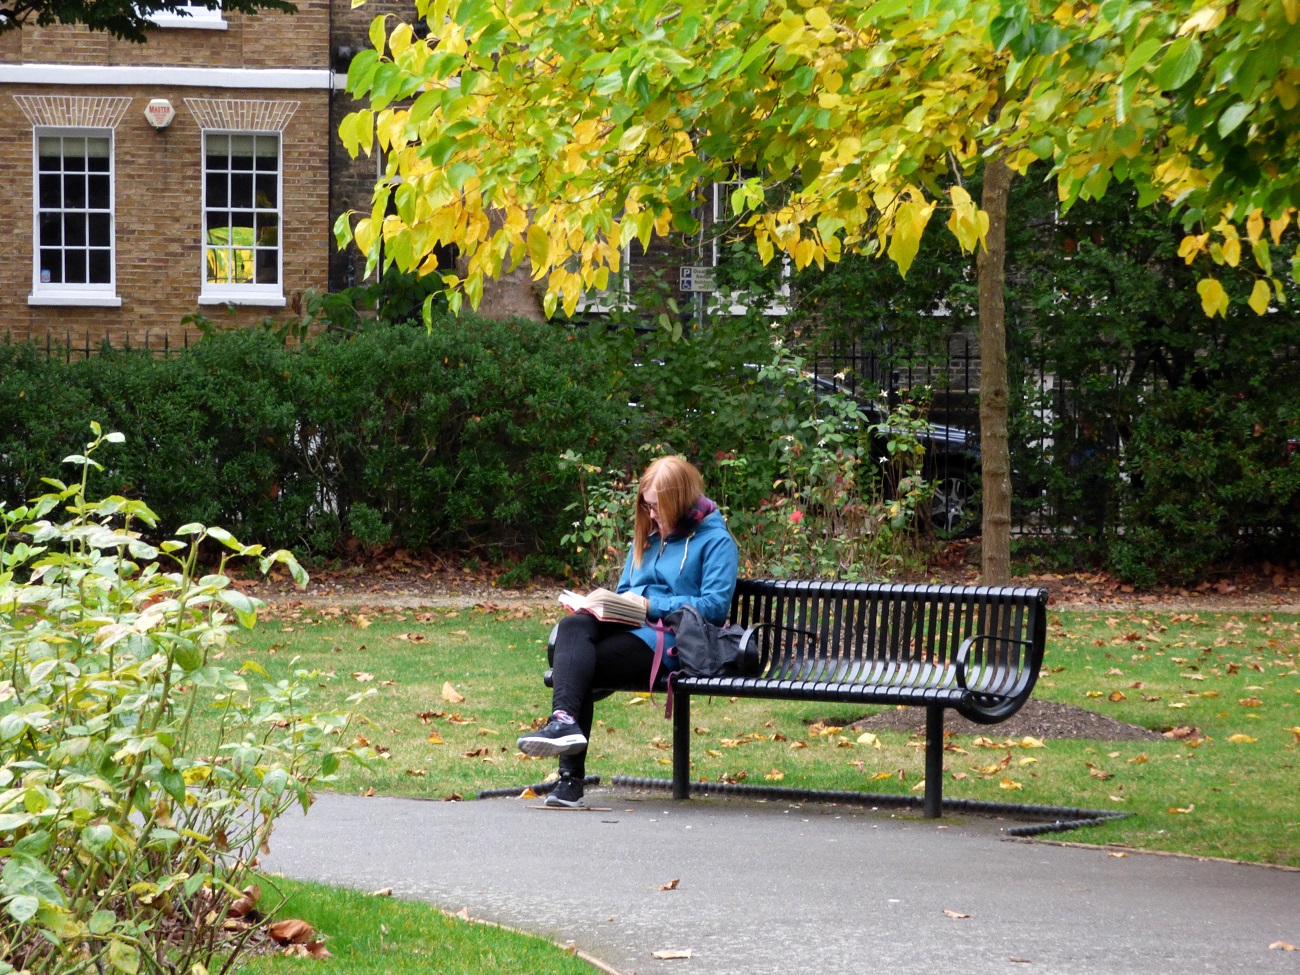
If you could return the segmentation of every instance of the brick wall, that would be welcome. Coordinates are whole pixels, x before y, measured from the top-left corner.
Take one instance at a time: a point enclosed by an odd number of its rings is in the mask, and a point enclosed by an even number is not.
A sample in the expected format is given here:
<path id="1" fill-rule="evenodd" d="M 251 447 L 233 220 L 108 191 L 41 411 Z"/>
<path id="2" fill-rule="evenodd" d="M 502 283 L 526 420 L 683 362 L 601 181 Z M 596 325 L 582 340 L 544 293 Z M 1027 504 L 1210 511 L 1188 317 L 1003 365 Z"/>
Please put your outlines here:
<path id="1" fill-rule="evenodd" d="M 107 335 L 114 344 L 143 345 L 147 333 L 156 344 L 163 333 L 182 334 L 181 318 L 200 310 L 219 323 L 254 324 L 266 317 L 285 318 L 305 288 L 325 289 L 330 245 L 328 92 L 203 89 L 112 88 L 111 94 L 131 96 L 131 103 L 115 134 L 116 274 L 120 308 L 28 306 L 33 266 L 32 125 L 11 95 L 51 93 L 36 86 L 7 85 L 0 88 L 0 171 L 13 174 L 8 204 L 0 214 L 0 331 L 42 340 L 50 333 L 60 342 L 70 333 L 75 343 L 88 331 L 95 342 Z M 222 306 L 197 306 L 203 271 L 201 240 L 201 131 L 184 98 L 297 100 L 300 104 L 282 134 L 283 170 L 283 285 L 290 308 L 241 307 L 232 318 Z M 142 115 L 145 104 L 153 97 L 168 97 L 178 112 L 170 127 L 156 132 Z M 56 94 L 100 96 L 110 93 L 107 89 L 60 86 Z"/>
<path id="2" fill-rule="evenodd" d="M 330 0 L 296 0 L 298 13 L 226 14 L 228 30 L 215 30 L 180 28 L 159 28 L 150 32 L 146 44 L 135 44 L 79 27 L 58 25 L 48 28 L 27 27 L 0 35 L 0 63 L 199 66 L 265 68 L 323 68 L 329 65 Z"/>

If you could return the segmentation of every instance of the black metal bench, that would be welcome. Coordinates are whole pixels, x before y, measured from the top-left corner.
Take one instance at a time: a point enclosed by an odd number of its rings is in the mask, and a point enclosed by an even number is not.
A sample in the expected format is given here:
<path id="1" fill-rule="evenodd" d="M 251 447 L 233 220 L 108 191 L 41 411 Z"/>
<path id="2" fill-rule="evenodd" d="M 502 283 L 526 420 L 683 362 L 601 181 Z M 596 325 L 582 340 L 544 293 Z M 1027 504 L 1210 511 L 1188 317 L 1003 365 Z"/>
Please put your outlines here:
<path id="1" fill-rule="evenodd" d="M 759 677 L 674 678 L 673 796 L 681 800 L 690 797 L 690 695 L 918 706 L 927 709 L 924 816 L 937 819 L 941 811 L 945 708 L 951 708 L 974 722 L 992 725 L 1014 714 L 1028 698 L 1036 682 L 1045 648 L 1047 594 L 1046 589 L 888 584 L 836 583 L 741 579 L 734 595 L 729 619 L 749 629 L 746 639 L 758 641 L 762 665 Z M 618 687 L 597 692 L 640 691 L 644 687 Z"/>

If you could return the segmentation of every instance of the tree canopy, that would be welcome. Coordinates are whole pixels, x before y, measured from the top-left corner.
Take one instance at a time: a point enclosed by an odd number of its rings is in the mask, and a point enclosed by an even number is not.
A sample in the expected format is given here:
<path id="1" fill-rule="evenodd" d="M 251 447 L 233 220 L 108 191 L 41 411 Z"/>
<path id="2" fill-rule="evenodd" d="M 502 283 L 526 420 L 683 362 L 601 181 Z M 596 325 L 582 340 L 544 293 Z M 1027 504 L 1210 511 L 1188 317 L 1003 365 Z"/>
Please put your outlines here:
<path id="1" fill-rule="evenodd" d="M 195 4 L 183 0 L 0 0 L 0 33 L 29 26 L 48 27 L 58 24 L 83 26 L 93 31 L 105 32 L 121 39 L 139 43 L 146 42 L 148 30 L 154 27 L 152 15 L 163 13 L 185 15 L 188 6 L 196 6 L 248 13 L 270 10 L 294 13 L 297 7 L 287 0 L 201 0 Z"/>
<path id="2" fill-rule="evenodd" d="M 1199 0 L 1051 4 L 1037 0 L 881 0 L 820 7 L 779 0 L 738 4 L 721 0 L 594 0 L 577 4 L 540 0 L 417 0 L 429 34 L 377 18 L 370 33 L 374 47 L 354 59 L 347 87 L 371 106 L 346 118 L 339 133 L 353 153 L 378 143 L 389 156 L 370 217 L 340 220 L 339 238 L 406 270 L 441 271 L 450 290 L 477 303 L 484 282 L 527 257 L 548 288 L 548 312 L 560 304 L 571 312 L 583 290 L 604 286 L 628 241 L 693 229 L 691 211 L 708 182 L 743 179 L 730 198 L 734 219 L 751 233 L 765 261 L 782 250 L 800 267 L 836 259 L 845 248 L 885 252 L 905 274 L 937 209 L 968 252 L 980 242 L 988 223 L 960 183 L 981 157 L 1002 153 L 1017 172 L 1039 159 L 1053 160 L 1063 202 L 1100 196 L 1115 179 L 1135 182 L 1143 203 L 1162 196 L 1180 203 L 1190 228 L 1185 254 L 1236 263 L 1243 227 L 1252 248 L 1267 228 L 1279 241 L 1300 201 L 1295 158 L 1300 142 L 1297 0 L 1254 0 L 1230 6 Z M 434 266 L 433 247 L 453 242 L 467 259 L 462 275 Z M 1202 283 L 1207 312 L 1220 311 L 1218 282 Z"/>

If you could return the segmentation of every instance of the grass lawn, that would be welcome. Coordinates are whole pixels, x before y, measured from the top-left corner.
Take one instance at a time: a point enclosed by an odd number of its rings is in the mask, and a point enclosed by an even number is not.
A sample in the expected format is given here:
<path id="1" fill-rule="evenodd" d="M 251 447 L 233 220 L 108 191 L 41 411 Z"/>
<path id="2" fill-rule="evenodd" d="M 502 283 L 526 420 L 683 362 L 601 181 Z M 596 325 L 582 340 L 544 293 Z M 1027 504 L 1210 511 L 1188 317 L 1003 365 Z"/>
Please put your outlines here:
<path id="1" fill-rule="evenodd" d="M 1053 614 L 1045 666 L 1035 696 L 1088 708 L 1160 732 L 1180 725 L 1197 729 L 1190 738 L 1135 743 L 1051 740 L 1041 748 L 1004 740 L 994 724 L 983 737 L 953 736 L 943 784 L 947 797 L 1125 810 L 1130 819 L 1069 834 L 1073 839 L 1300 866 L 1300 809 L 1294 788 L 1300 774 L 1300 618 L 1266 614 L 1161 614 L 1146 612 Z M 549 711 L 549 690 L 542 686 L 546 638 L 557 612 L 537 607 L 362 614 L 340 609 L 292 610 L 266 620 L 226 652 L 256 661 L 277 676 L 291 663 L 333 674 L 321 682 L 321 703 L 337 704 L 363 686 L 376 692 L 361 707 L 367 720 L 357 731 L 385 756 L 367 767 L 345 766 L 334 788 L 341 792 L 469 799 L 479 790 L 539 781 L 554 769 L 554 760 L 529 760 L 513 747 L 518 732 Z M 901 732 L 879 732 L 875 745 L 833 731 L 870 712 L 860 706 L 692 698 L 694 778 L 899 793 L 918 789 L 923 769 L 923 741 Z M 621 693 L 599 704 L 587 771 L 603 775 L 670 776 L 671 726 L 662 716 L 662 700 Z M 447 682 L 464 701 L 443 699 Z"/>
<path id="2" fill-rule="evenodd" d="M 315 884 L 292 881 L 278 877 L 261 879 L 266 902 L 273 904 L 279 900 L 271 884 L 289 898 L 276 917 L 302 919 L 327 938 L 325 945 L 334 957 L 327 960 L 308 960 L 271 954 L 245 960 L 236 968 L 240 975 L 313 972 L 358 975 L 459 975 L 466 972 L 490 972 L 502 975 L 591 975 L 593 969 L 578 957 L 541 938 L 488 925 L 467 922 L 447 915 L 428 905 Z"/>

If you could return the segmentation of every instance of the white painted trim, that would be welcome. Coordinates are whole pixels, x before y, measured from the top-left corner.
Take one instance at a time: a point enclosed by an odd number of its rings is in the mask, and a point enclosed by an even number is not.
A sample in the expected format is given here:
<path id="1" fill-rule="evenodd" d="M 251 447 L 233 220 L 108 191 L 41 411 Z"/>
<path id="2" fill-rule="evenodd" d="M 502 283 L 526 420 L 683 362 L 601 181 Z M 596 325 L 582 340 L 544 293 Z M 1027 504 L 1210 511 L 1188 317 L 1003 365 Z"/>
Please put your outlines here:
<path id="1" fill-rule="evenodd" d="M 121 307 L 122 301 L 121 296 L 106 294 L 84 294 L 67 293 L 63 294 L 30 294 L 26 302 L 30 306 L 91 307 Z"/>
<path id="2" fill-rule="evenodd" d="M 69 65 L 51 64 L 2 64 L 0 68 L 0 83 L 19 84 L 76 85 L 122 85 L 281 89 L 330 89 L 334 78 L 330 69 L 300 69 L 280 68 L 270 69 L 202 67 Z"/>
<path id="3" fill-rule="evenodd" d="M 150 16 L 150 22 L 154 27 L 162 29 L 178 29 L 227 30 L 229 26 L 225 20 L 219 17 L 214 18 L 210 17 L 183 16 L 159 12 Z"/>
<path id="4" fill-rule="evenodd" d="M 198 300 L 200 306 L 232 305 L 237 306 L 268 307 L 283 307 L 288 303 L 283 295 L 277 297 L 269 295 L 233 294 L 228 295 L 212 294 L 201 294 Z"/>

